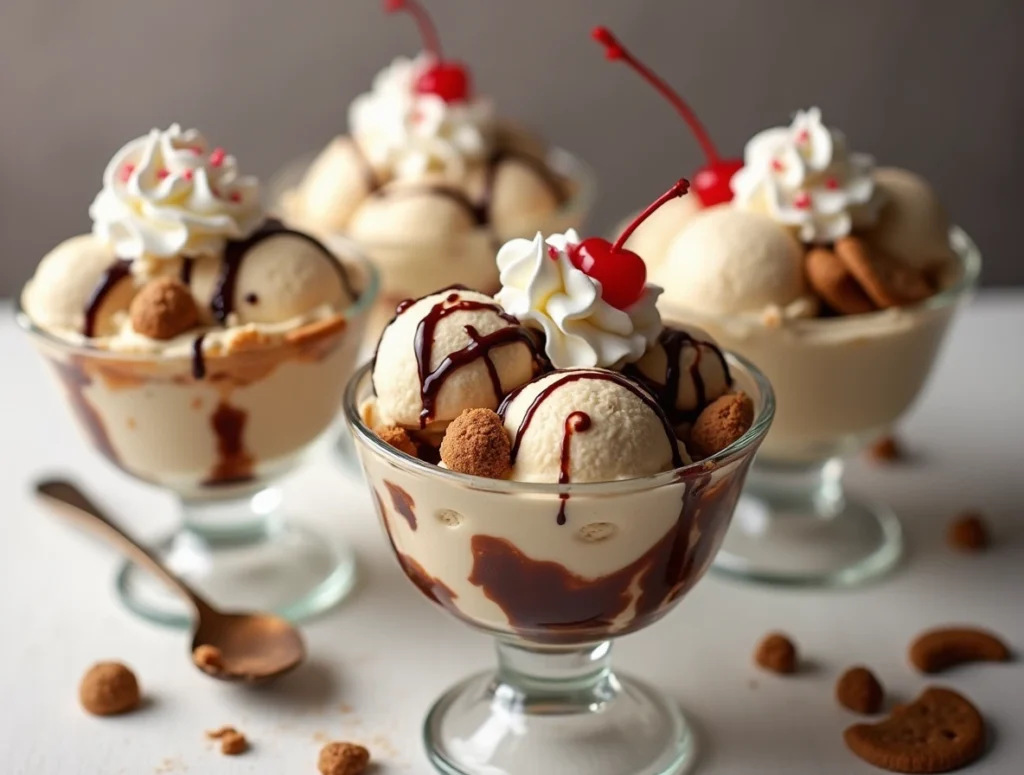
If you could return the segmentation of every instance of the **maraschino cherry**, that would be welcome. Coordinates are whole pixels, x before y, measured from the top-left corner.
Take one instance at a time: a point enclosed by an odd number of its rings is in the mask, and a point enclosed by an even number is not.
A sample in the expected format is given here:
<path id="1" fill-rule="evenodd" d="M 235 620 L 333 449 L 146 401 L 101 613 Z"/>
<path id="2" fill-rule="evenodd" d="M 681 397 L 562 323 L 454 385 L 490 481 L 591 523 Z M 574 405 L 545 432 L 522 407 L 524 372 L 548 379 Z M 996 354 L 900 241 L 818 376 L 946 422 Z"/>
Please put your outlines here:
<path id="1" fill-rule="evenodd" d="M 706 155 L 708 164 L 695 172 L 693 183 L 694 191 L 705 207 L 731 201 L 733 196 L 730 184 L 732 177 L 743 165 L 743 161 L 738 159 L 722 159 L 705 128 L 692 110 L 668 84 L 626 50 L 607 27 L 599 26 L 592 31 L 592 37 L 605 47 L 606 55 L 609 60 L 621 60 L 627 63 L 672 104 L 689 126 Z"/>
<path id="2" fill-rule="evenodd" d="M 689 181 L 681 179 L 636 217 L 619 236 L 614 244 L 602 238 L 591 237 L 569 248 L 569 257 L 574 266 L 602 284 L 602 299 L 617 309 L 626 309 L 639 300 L 643 293 L 646 283 L 646 264 L 638 254 L 623 247 L 625 243 L 641 223 L 668 201 L 685 195 L 689 189 Z"/>
<path id="3" fill-rule="evenodd" d="M 417 93 L 424 94 L 435 94 L 448 103 L 469 100 L 472 90 L 472 84 L 468 69 L 465 65 L 457 61 L 444 59 L 437 30 L 425 9 L 415 0 L 384 0 L 385 10 L 390 13 L 404 11 L 413 16 L 419 28 L 426 51 L 430 54 L 434 62 L 419 78 L 415 86 Z"/>

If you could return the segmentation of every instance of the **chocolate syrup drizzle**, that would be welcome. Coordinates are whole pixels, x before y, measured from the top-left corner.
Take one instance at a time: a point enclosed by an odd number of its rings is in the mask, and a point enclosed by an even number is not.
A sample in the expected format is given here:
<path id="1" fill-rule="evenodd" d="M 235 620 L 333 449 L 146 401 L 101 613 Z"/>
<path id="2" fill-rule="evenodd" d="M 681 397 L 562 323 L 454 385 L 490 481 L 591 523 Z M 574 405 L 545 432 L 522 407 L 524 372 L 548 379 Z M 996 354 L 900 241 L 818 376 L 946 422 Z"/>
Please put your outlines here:
<path id="1" fill-rule="evenodd" d="M 205 377 L 206 371 L 205 358 L 203 350 L 203 345 L 206 334 L 201 334 L 193 341 L 192 348 L 192 372 L 194 379 L 201 380 Z"/>
<path id="2" fill-rule="evenodd" d="M 523 436 L 527 432 L 538 409 L 557 389 L 567 384 L 586 379 L 613 382 L 628 390 L 655 412 L 661 422 L 672 451 L 673 467 L 678 468 L 684 464 L 678 446 L 676 435 L 667 417 L 653 396 L 634 381 L 616 372 L 600 370 L 563 369 L 550 372 L 547 376 L 559 375 L 545 386 L 538 394 L 527 409 L 521 421 L 512 444 L 510 462 L 514 465 L 520 448 Z M 504 420 L 511 403 L 524 386 L 505 397 L 497 412 Z"/>
<path id="3" fill-rule="evenodd" d="M 474 202 L 466 193 L 457 188 L 441 184 L 426 184 L 393 189 L 378 187 L 371 188 L 372 195 L 379 198 L 387 198 L 425 193 L 430 193 L 450 199 L 465 210 L 470 216 L 477 227 L 483 228 L 491 225 L 494 195 L 498 171 L 503 162 L 513 160 L 518 161 L 533 169 L 549 188 L 559 205 L 564 205 L 567 198 L 564 188 L 557 176 L 541 161 L 532 156 L 509 149 L 499 149 L 488 157 L 484 179 L 484 187 L 478 202 Z M 372 180 L 377 183 L 375 175 Z"/>
<path id="4" fill-rule="evenodd" d="M 659 383 L 644 373 L 634 364 L 628 365 L 624 371 L 629 377 L 642 383 L 652 391 L 673 425 L 693 421 L 707 402 L 706 386 L 700 370 L 705 347 L 719 360 L 726 378 L 726 383 L 731 386 L 733 381 L 728 364 L 721 349 L 710 341 L 699 339 L 684 331 L 665 327 L 659 336 L 658 341 L 665 351 L 667 362 L 664 383 Z M 683 370 L 682 363 L 683 350 L 690 346 L 694 352 L 694 359 L 687 369 L 688 376 L 695 388 L 696 404 L 693 410 L 685 410 L 677 408 L 678 392 Z"/>
<path id="5" fill-rule="evenodd" d="M 536 361 L 540 359 L 536 341 L 532 333 L 496 303 L 460 298 L 458 292 L 462 287 L 455 287 L 444 299 L 433 306 L 418 324 L 414 341 L 419 376 L 422 407 L 420 415 L 420 428 L 424 429 L 434 416 L 437 398 L 445 382 L 456 370 L 479 359 L 483 358 L 497 401 L 503 400 L 504 392 L 499 375 L 490 355 L 495 348 L 519 342 L 526 344 Z M 510 325 L 488 334 L 480 334 L 471 324 L 463 327 L 471 342 L 466 347 L 448 354 L 434 370 L 429 369 L 432 359 L 436 328 L 440 321 L 452 314 L 463 311 L 491 311 Z M 404 302 L 399 307 L 399 314 L 407 309 Z"/>
<path id="6" fill-rule="evenodd" d="M 569 473 L 570 465 L 571 441 L 574 434 L 585 432 L 591 427 L 592 421 L 589 415 L 581 411 L 576 411 L 569 414 L 565 420 L 560 455 L 560 465 L 559 484 L 569 483 L 570 479 Z M 563 526 L 566 522 L 565 508 L 569 495 L 565 493 L 560 493 L 559 497 L 561 501 L 556 523 Z"/>
<path id="7" fill-rule="evenodd" d="M 195 259 L 191 257 L 183 257 L 179 275 L 180 281 L 186 286 L 190 286 L 194 267 Z"/>
<path id="8" fill-rule="evenodd" d="M 123 259 L 116 259 L 105 271 L 91 294 L 86 306 L 83 330 L 83 335 L 90 338 L 95 336 L 95 331 L 98 315 L 104 301 L 120 281 L 130 275 L 131 260 Z"/>
<path id="9" fill-rule="evenodd" d="M 679 468 L 684 464 L 675 433 L 668 418 L 655 399 L 640 385 L 614 371 L 569 369 L 552 371 L 551 375 L 560 375 L 547 384 L 538 394 L 527 409 L 516 432 L 510 455 L 510 464 L 515 464 L 524 434 L 527 432 L 538 409 L 557 389 L 567 384 L 585 379 L 591 379 L 613 382 L 627 389 L 646 404 L 658 417 L 664 429 L 672 451 L 673 468 Z M 570 455 L 571 439 L 574 434 L 589 430 L 592 423 L 590 416 L 583 412 L 576 411 L 569 414 L 565 421 L 561 452 L 559 484 L 569 484 Z M 498 413 L 504 421 L 510 404 L 525 386 L 523 386 L 507 396 L 498 408 Z M 556 521 L 560 526 L 567 522 L 565 511 L 569 493 L 559 493 L 560 507 Z"/>
<path id="10" fill-rule="evenodd" d="M 221 271 L 210 302 L 210 307 L 214 317 L 221 325 L 226 325 L 227 318 L 235 310 L 235 294 L 238 276 L 244 259 L 253 248 L 269 238 L 284 235 L 292 236 L 306 241 L 318 248 L 336 271 L 344 289 L 353 298 L 357 297 L 345 268 L 322 243 L 310 235 L 287 228 L 280 220 L 270 218 L 266 220 L 253 234 L 243 240 L 228 242 L 224 252 Z"/>

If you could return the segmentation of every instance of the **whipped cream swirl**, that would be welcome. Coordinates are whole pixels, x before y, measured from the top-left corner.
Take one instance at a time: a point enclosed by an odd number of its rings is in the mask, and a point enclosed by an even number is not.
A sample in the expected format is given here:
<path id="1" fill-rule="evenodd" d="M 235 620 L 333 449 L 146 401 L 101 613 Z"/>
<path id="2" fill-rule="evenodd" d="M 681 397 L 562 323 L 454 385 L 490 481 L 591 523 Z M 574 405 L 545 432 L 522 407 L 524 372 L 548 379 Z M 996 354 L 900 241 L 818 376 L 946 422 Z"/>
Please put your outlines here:
<path id="1" fill-rule="evenodd" d="M 515 239 L 505 244 L 498 252 L 497 260 L 502 288 L 495 297 L 505 310 L 526 325 L 543 330 L 546 336 L 545 348 L 547 356 L 556 368 L 617 367 L 638 360 L 657 338 L 663 327 L 655 302 L 663 289 L 648 283 L 639 299 L 626 310 L 617 309 L 603 300 L 601 283 L 574 266 L 569 255 L 570 248 L 580 243 L 579 235 L 572 229 L 563 234 L 554 234 L 545 239 L 539 232 L 533 240 Z"/>
<path id="2" fill-rule="evenodd" d="M 210 149 L 205 138 L 195 130 L 182 131 L 176 123 L 165 131 L 153 129 L 147 136 L 131 141 L 115 154 L 104 172 L 104 186 L 90 207 L 94 235 L 112 245 L 119 258 L 171 258 L 181 255 L 196 257 L 220 254 L 228 239 L 242 239 L 250 235 L 265 218 L 256 178 L 239 176 L 235 159 L 220 148 Z"/>
<path id="3" fill-rule="evenodd" d="M 744 167 L 731 179 L 737 207 L 765 213 L 782 224 L 796 229 L 801 240 L 807 243 L 830 243 L 850 233 L 852 229 L 871 226 L 876 222 L 883 202 L 882 196 L 873 179 L 874 159 L 868 155 L 848 152 L 843 134 L 822 124 L 820 109 L 797 112 L 791 125 L 763 131 L 750 140 L 745 149 Z"/>
<path id="4" fill-rule="evenodd" d="M 349 126 L 366 157 L 375 168 L 388 170 L 400 177 L 420 177 L 432 171 L 461 177 L 468 162 L 484 158 L 491 150 L 496 116 L 492 101 L 476 96 L 469 100 L 449 103 L 436 94 L 417 93 L 416 86 L 418 79 L 435 61 L 430 55 L 422 54 L 414 59 L 399 57 L 375 77 L 372 90 L 357 97 L 349 108 Z"/>

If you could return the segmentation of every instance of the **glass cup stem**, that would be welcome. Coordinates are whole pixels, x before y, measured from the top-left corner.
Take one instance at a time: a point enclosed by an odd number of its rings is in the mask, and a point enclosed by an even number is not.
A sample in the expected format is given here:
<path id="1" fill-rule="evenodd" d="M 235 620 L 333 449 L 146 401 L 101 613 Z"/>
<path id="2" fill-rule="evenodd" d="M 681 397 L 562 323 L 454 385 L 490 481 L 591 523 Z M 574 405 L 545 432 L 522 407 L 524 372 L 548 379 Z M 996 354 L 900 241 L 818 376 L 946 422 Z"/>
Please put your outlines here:
<path id="1" fill-rule="evenodd" d="M 842 480 L 844 464 L 841 458 L 834 458 L 812 463 L 791 463 L 758 458 L 751 469 L 744 494 L 737 507 L 732 525 L 714 565 L 716 570 L 734 577 L 758 582 L 802 586 L 846 586 L 858 584 L 885 573 L 895 565 L 902 553 L 902 534 L 898 520 L 888 508 L 845 496 Z"/>
<path id="2" fill-rule="evenodd" d="M 503 690 L 495 692 L 495 699 L 513 703 L 524 712 L 530 713 L 533 708 L 542 707 L 548 712 L 570 713 L 576 711 L 583 713 L 592 712 L 601 705 L 616 698 L 621 688 L 612 670 L 611 663 L 612 644 L 609 640 L 581 648 L 550 650 L 539 650 L 498 640 L 497 644 L 498 664 L 496 683 Z"/>
<path id="3" fill-rule="evenodd" d="M 207 499 L 181 498 L 179 502 L 184 532 L 192 534 L 196 539 L 214 545 L 243 545 L 266 539 L 281 528 L 283 495 L 279 487 L 268 487 L 241 498 L 227 499 Z"/>

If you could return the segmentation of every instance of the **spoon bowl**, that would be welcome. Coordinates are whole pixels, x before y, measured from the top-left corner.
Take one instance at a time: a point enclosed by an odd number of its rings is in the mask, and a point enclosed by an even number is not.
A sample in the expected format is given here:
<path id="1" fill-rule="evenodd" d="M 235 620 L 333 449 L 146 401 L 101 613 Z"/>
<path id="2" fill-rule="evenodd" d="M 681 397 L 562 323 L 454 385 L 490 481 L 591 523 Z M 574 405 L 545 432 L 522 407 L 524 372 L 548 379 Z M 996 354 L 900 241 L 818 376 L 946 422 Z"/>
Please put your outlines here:
<path id="1" fill-rule="evenodd" d="M 58 507 L 60 513 L 112 543 L 135 562 L 146 568 L 192 604 L 196 612 L 192 645 L 193 663 L 204 673 L 220 680 L 255 683 L 269 680 L 293 669 L 304 661 L 306 653 L 303 640 L 298 630 L 283 618 L 269 614 L 241 612 L 228 613 L 217 610 L 167 568 L 149 551 L 120 528 L 73 483 L 60 479 L 48 479 L 37 483 L 35 492 Z M 196 653 L 201 647 L 210 647 L 205 658 Z"/>

